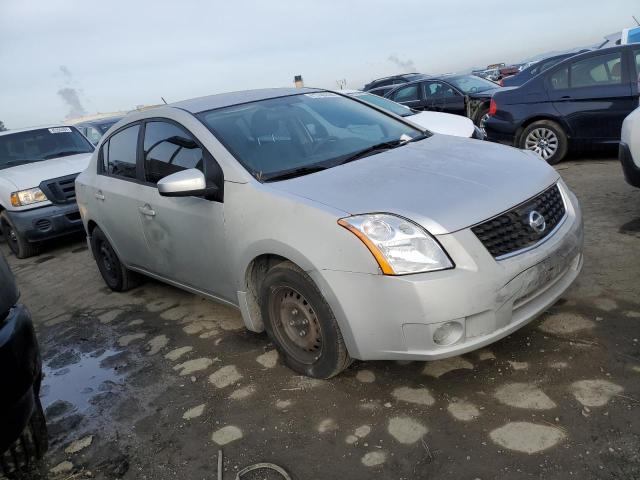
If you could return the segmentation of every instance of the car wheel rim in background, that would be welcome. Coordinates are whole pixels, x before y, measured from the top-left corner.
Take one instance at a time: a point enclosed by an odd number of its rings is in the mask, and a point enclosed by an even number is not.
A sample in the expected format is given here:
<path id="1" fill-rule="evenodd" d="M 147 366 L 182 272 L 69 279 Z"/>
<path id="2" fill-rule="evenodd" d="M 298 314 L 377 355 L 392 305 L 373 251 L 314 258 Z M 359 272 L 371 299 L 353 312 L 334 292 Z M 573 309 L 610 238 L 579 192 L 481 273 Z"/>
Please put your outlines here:
<path id="1" fill-rule="evenodd" d="M 525 148 L 528 150 L 532 150 L 545 160 L 547 160 L 553 156 L 558 150 L 559 143 L 557 135 L 551 129 L 545 128 L 537 128 L 528 133 L 525 142 Z"/>

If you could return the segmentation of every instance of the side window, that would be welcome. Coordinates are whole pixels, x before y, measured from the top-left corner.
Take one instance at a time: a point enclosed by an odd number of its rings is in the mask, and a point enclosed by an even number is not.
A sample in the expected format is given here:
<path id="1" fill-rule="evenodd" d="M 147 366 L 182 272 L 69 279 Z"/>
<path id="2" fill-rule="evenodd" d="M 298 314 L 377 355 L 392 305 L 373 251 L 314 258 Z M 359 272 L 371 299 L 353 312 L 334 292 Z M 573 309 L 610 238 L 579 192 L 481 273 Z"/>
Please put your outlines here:
<path id="1" fill-rule="evenodd" d="M 424 95 L 426 99 L 432 98 L 454 97 L 456 93 L 453 88 L 446 84 L 439 82 L 427 82 L 423 84 L 424 88 Z"/>
<path id="2" fill-rule="evenodd" d="M 144 168 L 146 182 L 156 183 L 165 176 L 187 169 L 196 168 L 204 172 L 203 163 L 203 152 L 190 134 L 183 129 L 171 123 L 160 121 L 152 121 L 146 123 L 144 139 Z"/>
<path id="3" fill-rule="evenodd" d="M 136 179 L 136 173 L 137 141 L 138 139 L 139 125 L 134 125 L 123 130 L 110 137 L 108 144 L 107 156 L 104 156 L 104 146 L 103 151 L 104 172 L 111 175 L 127 178 Z"/>
<path id="4" fill-rule="evenodd" d="M 561 89 L 565 89 L 569 87 L 568 74 L 568 67 L 564 67 L 551 74 L 549 77 L 549 83 L 552 89 L 557 90 Z"/>
<path id="5" fill-rule="evenodd" d="M 618 52 L 609 54 L 596 56 L 571 63 L 571 87 L 586 87 L 604 85 L 613 85 L 622 83 L 621 59 L 621 53 Z"/>
<path id="6" fill-rule="evenodd" d="M 640 50 L 634 50 L 633 55 L 635 60 L 636 74 L 636 78 L 640 83 Z"/>
<path id="7" fill-rule="evenodd" d="M 96 128 L 92 127 L 87 127 L 86 130 L 85 136 L 90 140 L 92 144 L 97 145 L 102 135 Z"/>
<path id="8" fill-rule="evenodd" d="M 397 102 L 402 102 L 419 100 L 418 84 L 413 84 L 408 86 L 401 88 L 393 94 L 393 99 Z"/>

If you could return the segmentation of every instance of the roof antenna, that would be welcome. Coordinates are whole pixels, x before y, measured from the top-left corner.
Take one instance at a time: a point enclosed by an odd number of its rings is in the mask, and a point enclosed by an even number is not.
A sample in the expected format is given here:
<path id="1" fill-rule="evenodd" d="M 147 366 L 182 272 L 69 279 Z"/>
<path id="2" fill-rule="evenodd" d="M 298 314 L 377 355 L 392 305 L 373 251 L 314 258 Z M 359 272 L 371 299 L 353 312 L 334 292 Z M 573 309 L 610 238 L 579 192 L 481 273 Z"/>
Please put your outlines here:
<path id="1" fill-rule="evenodd" d="M 165 105 L 167 104 L 166 100 L 161 96 L 161 98 Z"/>

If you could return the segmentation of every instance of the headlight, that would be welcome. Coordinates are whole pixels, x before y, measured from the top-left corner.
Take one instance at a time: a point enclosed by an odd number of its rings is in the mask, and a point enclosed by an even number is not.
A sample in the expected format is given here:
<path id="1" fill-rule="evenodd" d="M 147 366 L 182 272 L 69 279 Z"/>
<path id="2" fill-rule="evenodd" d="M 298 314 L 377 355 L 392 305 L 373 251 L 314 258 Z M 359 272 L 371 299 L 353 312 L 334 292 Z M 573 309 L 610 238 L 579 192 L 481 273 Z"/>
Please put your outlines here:
<path id="1" fill-rule="evenodd" d="M 384 274 L 389 275 L 397 275 L 432 271 L 452 268 L 453 264 L 438 242 L 421 227 L 414 223 L 401 217 L 388 214 L 367 214 L 340 219 L 338 223 L 353 233 L 364 243 L 374 256 Z"/>
<path id="2" fill-rule="evenodd" d="M 43 202 L 48 200 L 46 196 L 39 187 L 35 187 L 33 188 L 19 191 L 11 193 L 11 204 L 15 207 L 24 206 L 36 203 Z"/>

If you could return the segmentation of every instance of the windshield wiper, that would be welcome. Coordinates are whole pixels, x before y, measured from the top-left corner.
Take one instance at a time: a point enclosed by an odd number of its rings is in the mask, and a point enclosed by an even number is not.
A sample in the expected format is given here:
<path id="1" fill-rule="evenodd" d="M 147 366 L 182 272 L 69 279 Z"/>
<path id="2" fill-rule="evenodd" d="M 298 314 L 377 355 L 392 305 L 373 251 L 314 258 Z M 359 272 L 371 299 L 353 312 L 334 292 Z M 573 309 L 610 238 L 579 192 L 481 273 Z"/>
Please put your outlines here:
<path id="1" fill-rule="evenodd" d="M 45 160 L 48 159 L 72 155 L 84 153 L 88 153 L 90 152 L 74 150 L 69 150 L 71 151 L 64 151 L 51 154 L 47 155 L 43 157 Z"/>
<path id="2" fill-rule="evenodd" d="M 300 167 L 271 174 L 262 175 L 258 176 L 261 181 L 266 182 L 289 179 L 313 173 L 324 170 L 328 168 L 327 166 L 319 165 L 312 165 L 308 166 Z"/>
<path id="3" fill-rule="evenodd" d="M 342 165 L 356 160 L 404 145 L 410 142 L 418 140 L 427 137 L 423 134 L 413 138 L 402 138 L 395 140 L 380 143 L 362 150 L 343 159 L 334 165 Z"/>

